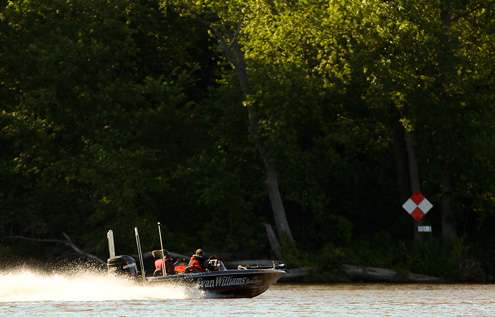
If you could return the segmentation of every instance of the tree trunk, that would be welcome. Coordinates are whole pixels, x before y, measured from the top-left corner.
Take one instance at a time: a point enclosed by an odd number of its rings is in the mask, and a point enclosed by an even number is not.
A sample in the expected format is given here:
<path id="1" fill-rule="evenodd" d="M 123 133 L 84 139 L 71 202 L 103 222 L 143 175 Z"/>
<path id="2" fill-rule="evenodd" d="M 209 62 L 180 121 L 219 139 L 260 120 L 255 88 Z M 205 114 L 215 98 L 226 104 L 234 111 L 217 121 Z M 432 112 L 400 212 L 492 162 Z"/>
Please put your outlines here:
<path id="1" fill-rule="evenodd" d="M 410 197 L 411 193 L 409 179 L 409 174 L 407 152 L 405 146 L 404 130 L 400 124 L 398 116 L 393 116 L 393 120 L 392 124 L 393 128 L 392 134 L 392 147 L 394 159 L 395 159 L 397 180 L 399 205 L 401 205 Z M 397 219 L 397 225 L 401 227 L 406 227 L 410 226 L 410 221 L 411 217 L 404 211 L 403 213 L 399 213 Z"/>
<path id="2" fill-rule="evenodd" d="M 272 208 L 277 231 L 279 237 L 282 241 L 288 240 L 293 246 L 295 243 L 287 219 L 285 210 L 282 199 L 280 194 L 278 182 L 278 176 L 274 167 L 270 162 L 265 162 L 265 167 L 267 175 L 266 184 L 268 193 Z"/>
<path id="3" fill-rule="evenodd" d="M 266 223 L 264 224 L 268 240 L 269 240 L 270 246 L 274 256 L 278 259 L 282 259 L 281 247 L 279 242 L 273 230 L 271 225 Z"/>
<path id="4" fill-rule="evenodd" d="M 406 130 L 404 135 L 405 141 L 408 160 L 409 174 L 410 185 L 412 193 L 419 192 L 421 191 L 420 180 L 415 149 L 415 141 L 414 134 Z M 422 241 L 422 235 L 417 230 L 418 226 L 423 222 L 421 221 L 414 223 L 414 235 L 415 241 Z"/>
<path id="5" fill-rule="evenodd" d="M 448 106 L 451 101 L 451 96 L 447 91 L 448 89 L 447 84 L 451 82 L 456 70 L 456 64 L 453 60 L 454 56 L 454 50 L 451 37 L 451 26 L 452 14 L 449 2 L 444 2 L 441 7 L 440 18 L 442 22 L 443 32 L 441 36 L 442 50 L 442 55 L 439 60 L 440 70 L 438 81 L 440 85 L 440 92 L 441 100 L 445 104 L 441 106 Z M 457 233 L 455 227 L 452 206 L 452 191 L 449 156 L 442 159 L 444 166 L 441 177 L 442 196 L 441 205 L 441 212 L 442 240 L 445 242 L 449 242 L 457 238 Z M 448 135 L 447 137 L 450 142 L 452 137 Z"/>
<path id="6" fill-rule="evenodd" d="M 445 242 L 451 242 L 457 238 L 457 233 L 455 227 L 452 222 L 453 218 L 451 204 L 451 181 L 449 168 L 445 168 L 442 173 L 442 178 L 441 182 L 442 187 L 441 214 L 442 240 Z"/>
<path id="7" fill-rule="evenodd" d="M 407 155 L 407 151 L 405 147 L 405 138 L 403 129 L 396 120 L 393 124 L 393 134 L 392 138 L 393 144 L 393 154 L 396 162 L 397 182 L 399 190 L 399 197 L 401 204 L 405 202 L 409 197 L 411 193 L 409 179 L 408 160 Z"/>
<path id="8" fill-rule="evenodd" d="M 411 191 L 413 192 L 421 192 L 420 179 L 418 169 L 416 154 L 415 149 L 415 138 L 413 132 L 405 132 L 404 138 L 405 138 L 406 149 L 408 158 L 409 175 Z"/>
<path id="9" fill-rule="evenodd" d="M 249 127 L 249 133 L 255 143 L 256 148 L 264 164 L 266 175 L 266 185 L 273 213 L 276 229 L 279 237 L 282 241 L 287 240 L 291 245 L 295 245 L 292 233 L 287 220 L 285 208 L 281 197 L 278 180 L 278 175 L 273 161 L 261 140 L 259 134 L 259 124 L 256 112 L 256 107 L 252 104 L 247 104 Z M 249 95 L 249 84 L 244 55 L 234 35 L 229 36 L 229 41 L 227 42 L 224 35 L 218 30 L 213 30 L 225 55 L 229 61 L 236 69 L 243 97 L 246 102 Z"/>

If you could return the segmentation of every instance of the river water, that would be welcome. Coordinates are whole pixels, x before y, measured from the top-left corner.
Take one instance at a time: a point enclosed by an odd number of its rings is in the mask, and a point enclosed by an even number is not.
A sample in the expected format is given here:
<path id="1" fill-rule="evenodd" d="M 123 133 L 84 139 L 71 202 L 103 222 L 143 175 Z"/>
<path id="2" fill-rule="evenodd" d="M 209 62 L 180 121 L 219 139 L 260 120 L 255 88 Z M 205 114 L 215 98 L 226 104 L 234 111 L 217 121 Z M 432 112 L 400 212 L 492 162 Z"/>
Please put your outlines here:
<path id="1" fill-rule="evenodd" d="M 139 286 L 127 280 L 89 271 L 66 273 L 41 273 L 26 269 L 0 273 L 0 316 L 190 316 L 208 317 L 213 316 L 410 316 L 495 316 L 495 285 L 450 284 L 446 285 L 350 284 L 304 285 L 284 284 L 276 284 L 265 293 L 253 299 L 203 299 L 201 291 L 169 286 Z"/>

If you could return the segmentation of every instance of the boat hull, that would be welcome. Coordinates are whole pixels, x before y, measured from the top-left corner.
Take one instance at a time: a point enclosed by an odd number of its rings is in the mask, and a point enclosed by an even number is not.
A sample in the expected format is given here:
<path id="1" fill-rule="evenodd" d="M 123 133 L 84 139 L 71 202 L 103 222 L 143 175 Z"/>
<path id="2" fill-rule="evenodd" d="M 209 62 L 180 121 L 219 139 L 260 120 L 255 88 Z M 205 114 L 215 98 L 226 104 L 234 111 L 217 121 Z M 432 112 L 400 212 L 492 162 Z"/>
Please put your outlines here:
<path id="1" fill-rule="evenodd" d="M 263 293 L 283 275 L 285 271 L 274 269 L 249 269 L 245 270 L 232 270 L 211 272 L 199 273 L 191 273 L 145 278 L 148 283 L 171 283 L 177 285 L 183 285 L 195 287 L 203 291 L 205 296 L 209 298 L 251 298 L 259 295 Z"/>

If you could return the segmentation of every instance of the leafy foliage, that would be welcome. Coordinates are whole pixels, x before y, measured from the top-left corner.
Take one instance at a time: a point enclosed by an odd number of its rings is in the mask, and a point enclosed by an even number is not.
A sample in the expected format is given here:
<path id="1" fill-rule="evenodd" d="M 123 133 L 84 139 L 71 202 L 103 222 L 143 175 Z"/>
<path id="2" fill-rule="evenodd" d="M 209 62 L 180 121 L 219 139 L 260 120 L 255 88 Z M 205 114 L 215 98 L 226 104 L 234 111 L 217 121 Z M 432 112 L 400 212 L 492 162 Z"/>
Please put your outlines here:
<path id="1" fill-rule="evenodd" d="M 285 245 L 286 257 L 295 263 L 316 253 L 322 268 L 330 269 L 345 261 L 419 269 L 424 273 L 458 275 L 471 263 L 472 276 L 493 276 L 492 258 L 482 251 L 493 248 L 494 200 L 495 65 L 495 4 L 490 0 L 434 1 L 322 1 L 250 0 L 246 1 L 150 0 L 127 1 L 121 0 L 24 0 L 0 2 L 0 236 L 19 235 L 48 238 L 66 231 L 90 251 L 105 255 L 104 231 L 115 228 L 122 252 L 133 253 L 132 226 L 141 228 L 144 249 L 156 247 L 155 221 L 164 223 L 168 248 L 187 253 L 200 245 L 208 251 L 247 256 L 268 256 L 270 252 L 262 224 L 273 222 L 263 182 L 265 169 L 256 149 L 260 142 L 278 169 L 278 182 L 298 249 Z M 433 242 L 418 246 L 408 257 L 403 246 L 412 246 L 412 220 L 401 210 L 403 191 L 397 184 L 409 178 L 401 169 L 409 159 L 399 150 L 406 132 L 416 136 L 416 156 L 422 188 L 435 206 L 427 218 L 434 227 Z M 246 90 L 236 71 L 239 55 L 229 55 L 237 45 L 244 60 L 250 88 Z M 439 243 L 446 212 L 459 240 Z M 1 254 L 21 254 L 26 244 L 0 246 Z M 257 134 L 253 137 L 248 123 L 251 108 L 256 106 Z M 39 250 L 32 257 L 61 256 L 64 250 Z M 442 270 L 438 263 L 423 255 L 439 253 L 449 269 Z"/>

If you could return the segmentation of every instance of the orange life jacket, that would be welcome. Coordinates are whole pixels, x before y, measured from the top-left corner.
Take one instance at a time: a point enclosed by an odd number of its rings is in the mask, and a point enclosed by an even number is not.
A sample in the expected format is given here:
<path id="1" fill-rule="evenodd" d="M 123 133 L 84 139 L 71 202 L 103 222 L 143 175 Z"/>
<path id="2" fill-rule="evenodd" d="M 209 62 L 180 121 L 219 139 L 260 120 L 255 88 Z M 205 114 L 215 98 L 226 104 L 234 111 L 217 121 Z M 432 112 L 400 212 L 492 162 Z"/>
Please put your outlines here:
<path id="1" fill-rule="evenodd" d="M 190 271 L 197 271 L 204 272 L 206 271 L 202 264 L 202 262 L 198 256 L 194 255 L 192 256 L 191 257 L 188 266 Z"/>
<path id="2" fill-rule="evenodd" d="M 181 264 L 179 265 L 175 265 L 175 268 L 174 269 L 175 273 L 184 273 L 186 269 L 186 265 L 185 264 Z"/>

